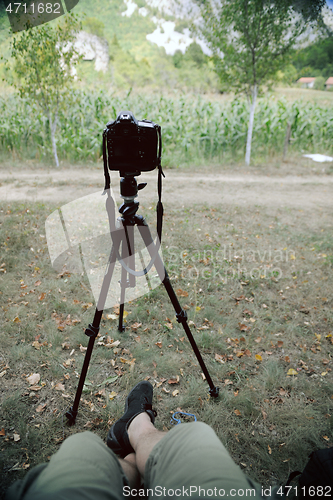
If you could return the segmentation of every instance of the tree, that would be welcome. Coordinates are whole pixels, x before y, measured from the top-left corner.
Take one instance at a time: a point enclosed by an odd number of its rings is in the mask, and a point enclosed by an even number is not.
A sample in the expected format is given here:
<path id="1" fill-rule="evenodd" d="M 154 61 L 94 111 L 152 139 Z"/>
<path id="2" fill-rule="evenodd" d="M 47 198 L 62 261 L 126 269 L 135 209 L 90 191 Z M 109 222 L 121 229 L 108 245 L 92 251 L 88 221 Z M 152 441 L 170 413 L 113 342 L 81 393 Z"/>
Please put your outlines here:
<path id="1" fill-rule="evenodd" d="M 245 158 L 246 164 L 250 165 L 251 148 L 255 109 L 258 93 L 261 86 L 269 81 L 286 63 L 289 54 L 301 35 L 308 29 L 309 25 L 319 19 L 321 11 L 318 6 L 326 0 L 301 0 L 282 0 L 197 0 L 200 7 L 201 21 L 196 29 L 202 36 L 213 53 L 216 69 L 220 79 L 238 92 L 242 92 L 246 94 L 249 104 L 249 119 Z"/>
<path id="2" fill-rule="evenodd" d="M 38 103 L 47 117 L 49 123 L 53 153 L 56 165 L 59 168 L 56 143 L 56 131 L 60 107 L 65 101 L 70 85 L 75 77 L 73 69 L 80 57 L 74 45 L 75 36 L 81 27 L 80 21 L 72 12 L 65 15 L 59 23 L 55 25 L 48 24 L 28 29 L 18 36 L 14 37 L 11 45 L 13 62 L 13 69 L 17 76 L 17 80 L 13 84 L 19 91 L 21 95 Z"/>

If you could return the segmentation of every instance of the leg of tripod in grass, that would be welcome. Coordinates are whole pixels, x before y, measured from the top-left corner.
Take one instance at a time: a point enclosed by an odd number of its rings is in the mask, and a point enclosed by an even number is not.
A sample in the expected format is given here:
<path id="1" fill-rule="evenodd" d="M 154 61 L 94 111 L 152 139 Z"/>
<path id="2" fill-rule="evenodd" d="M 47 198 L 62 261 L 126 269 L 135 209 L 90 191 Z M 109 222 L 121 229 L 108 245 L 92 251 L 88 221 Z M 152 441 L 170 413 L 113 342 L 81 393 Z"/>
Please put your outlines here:
<path id="1" fill-rule="evenodd" d="M 108 268 L 103 280 L 101 291 L 95 312 L 92 324 L 91 323 L 84 333 L 89 337 L 89 341 L 77 389 L 73 405 L 66 413 L 69 425 L 74 425 L 76 418 L 84 384 L 89 365 L 92 352 L 95 340 L 98 333 L 101 319 L 114 270 L 116 260 L 116 256 L 120 242 L 115 238 L 110 255 Z"/>
<path id="2" fill-rule="evenodd" d="M 171 284 L 169 277 L 165 268 L 163 262 L 153 241 L 151 235 L 149 228 L 146 222 L 138 218 L 138 229 L 152 259 L 154 259 L 154 265 L 161 280 L 175 309 L 177 321 L 182 324 L 189 341 L 207 381 L 210 388 L 210 394 L 213 398 L 218 396 L 219 389 L 214 385 L 197 345 L 188 325 L 186 311 L 181 308 L 180 304 Z"/>

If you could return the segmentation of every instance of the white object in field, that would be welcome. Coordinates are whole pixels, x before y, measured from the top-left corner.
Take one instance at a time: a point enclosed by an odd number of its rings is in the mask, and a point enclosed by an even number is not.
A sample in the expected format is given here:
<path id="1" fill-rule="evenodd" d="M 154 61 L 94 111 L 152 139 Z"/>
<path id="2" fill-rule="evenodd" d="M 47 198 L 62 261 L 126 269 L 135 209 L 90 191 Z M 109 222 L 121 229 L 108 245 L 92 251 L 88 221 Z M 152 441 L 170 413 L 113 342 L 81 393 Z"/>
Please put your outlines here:
<path id="1" fill-rule="evenodd" d="M 331 157 L 319 154 L 311 154 L 309 155 L 303 155 L 303 156 L 311 159 L 317 162 L 333 162 L 333 157 Z"/>

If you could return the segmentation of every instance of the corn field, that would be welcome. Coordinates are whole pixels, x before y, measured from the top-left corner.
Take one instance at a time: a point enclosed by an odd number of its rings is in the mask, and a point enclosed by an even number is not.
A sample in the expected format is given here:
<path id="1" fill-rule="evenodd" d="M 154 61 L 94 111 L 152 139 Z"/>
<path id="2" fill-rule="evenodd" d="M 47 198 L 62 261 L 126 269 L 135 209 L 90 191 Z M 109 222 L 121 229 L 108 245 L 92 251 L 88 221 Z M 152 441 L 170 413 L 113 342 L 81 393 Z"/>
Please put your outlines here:
<path id="1" fill-rule="evenodd" d="M 246 100 L 236 99 L 231 102 L 210 102 L 204 97 L 185 97 L 174 98 L 142 95 L 123 98 L 112 96 L 103 91 L 95 93 L 75 90 L 70 92 L 60 111 L 57 133 L 57 145 L 59 158 L 69 160 L 97 160 L 101 155 L 101 142 L 102 132 L 107 122 L 116 118 L 119 110 L 130 109 L 138 119 L 148 119 L 160 124 L 162 128 L 164 165 L 195 160 L 242 158 L 245 152 L 248 117 L 248 108 Z M 282 153 L 288 120 L 292 123 L 292 139 L 291 148 L 296 151 L 329 153 L 333 152 L 333 110 L 308 102 L 296 101 L 291 103 L 283 99 L 277 101 L 271 98 L 259 100 L 256 110 L 252 147 L 252 156 L 263 156 Z M 24 159 L 51 157 L 50 133 L 48 121 L 36 104 L 14 94 L 6 98 L 0 97 L 0 152 L 6 155 L 15 152 Z"/>

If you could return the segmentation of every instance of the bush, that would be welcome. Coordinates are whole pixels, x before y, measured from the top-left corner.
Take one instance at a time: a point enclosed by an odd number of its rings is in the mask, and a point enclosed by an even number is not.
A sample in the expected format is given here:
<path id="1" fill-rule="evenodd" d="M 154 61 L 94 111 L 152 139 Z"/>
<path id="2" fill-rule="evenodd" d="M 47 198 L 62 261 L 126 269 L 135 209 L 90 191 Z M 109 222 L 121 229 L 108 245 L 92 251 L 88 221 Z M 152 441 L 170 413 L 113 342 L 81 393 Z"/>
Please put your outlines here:
<path id="1" fill-rule="evenodd" d="M 326 79 L 324 77 L 320 76 L 315 79 L 314 88 L 316 90 L 325 90 L 325 83 Z"/>

